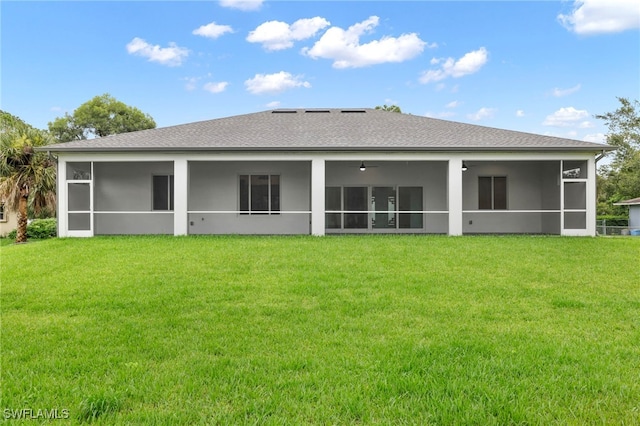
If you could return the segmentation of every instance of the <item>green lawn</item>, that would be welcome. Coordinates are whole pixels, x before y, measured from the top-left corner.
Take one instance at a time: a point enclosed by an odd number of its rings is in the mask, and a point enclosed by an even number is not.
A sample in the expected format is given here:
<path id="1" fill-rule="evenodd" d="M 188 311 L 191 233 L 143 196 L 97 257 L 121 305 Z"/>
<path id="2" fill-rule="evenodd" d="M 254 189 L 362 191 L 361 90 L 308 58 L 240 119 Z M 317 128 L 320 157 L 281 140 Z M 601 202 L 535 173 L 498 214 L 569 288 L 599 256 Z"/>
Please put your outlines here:
<path id="1" fill-rule="evenodd" d="M 74 423 L 93 420 L 97 424 L 521 424 L 640 424 L 640 238 L 348 236 L 336 237 L 102 237 L 87 239 L 58 239 L 1 247 L 1 408 L 5 419 L 26 408 L 32 417 L 54 409 Z"/>

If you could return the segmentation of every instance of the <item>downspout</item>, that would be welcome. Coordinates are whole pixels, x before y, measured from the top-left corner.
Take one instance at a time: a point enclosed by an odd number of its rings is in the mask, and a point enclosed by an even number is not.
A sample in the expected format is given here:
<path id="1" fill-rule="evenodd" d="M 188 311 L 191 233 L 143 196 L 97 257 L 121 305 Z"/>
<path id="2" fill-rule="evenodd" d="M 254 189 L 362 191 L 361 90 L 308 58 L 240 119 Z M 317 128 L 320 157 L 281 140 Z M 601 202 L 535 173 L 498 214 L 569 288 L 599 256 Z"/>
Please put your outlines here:
<path id="1" fill-rule="evenodd" d="M 607 155 L 605 154 L 607 154 L 605 150 L 602 150 L 601 154 L 599 155 L 595 158 L 595 162 L 596 166 L 598 162 L 599 161 Z"/>

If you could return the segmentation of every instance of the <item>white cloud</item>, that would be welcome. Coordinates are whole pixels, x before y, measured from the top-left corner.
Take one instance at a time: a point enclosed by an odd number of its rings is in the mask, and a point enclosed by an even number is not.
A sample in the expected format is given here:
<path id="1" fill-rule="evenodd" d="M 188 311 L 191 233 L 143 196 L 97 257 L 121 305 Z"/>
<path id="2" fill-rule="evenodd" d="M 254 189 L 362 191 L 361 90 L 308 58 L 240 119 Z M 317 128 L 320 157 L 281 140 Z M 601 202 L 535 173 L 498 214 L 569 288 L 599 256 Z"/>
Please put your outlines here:
<path id="1" fill-rule="evenodd" d="M 227 33 L 233 33 L 232 27 L 227 25 L 219 25 L 212 21 L 211 23 L 201 26 L 193 31 L 192 34 L 214 39 L 215 39 Z"/>
<path id="2" fill-rule="evenodd" d="M 562 108 L 552 114 L 547 116 L 543 123 L 544 126 L 561 127 L 579 127 L 584 128 L 591 127 L 589 122 L 584 120 L 585 118 L 589 117 L 589 113 L 585 110 L 578 110 L 573 107 L 568 107 Z"/>
<path id="3" fill-rule="evenodd" d="M 279 101 L 273 101 L 266 104 L 266 107 L 271 108 L 278 108 L 281 104 L 281 102 Z"/>
<path id="4" fill-rule="evenodd" d="M 522 110 L 517 110 L 515 114 L 517 118 L 518 117 L 524 117 L 525 115 L 524 111 Z"/>
<path id="5" fill-rule="evenodd" d="M 203 89 L 211 93 L 215 94 L 223 92 L 225 90 L 229 83 L 227 82 L 209 82 L 205 84 L 204 83 Z"/>
<path id="6" fill-rule="evenodd" d="M 580 90 L 581 88 L 581 84 L 577 84 L 576 86 L 566 89 L 554 88 L 552 92 L 553 96 L 556 97 L 563 97 L 576 92 Z"/>
<path id="7" fill-rule="evenodd" d="M 456 114 L 456 113 L 452 111 L 448 111 L 436 113 L 429 111 L 424 114 L 425 117 L 432 118 L 438 118 L 443 119 L 450 118 L 457 115 Z"/>
<path id="8" fill-rule="evenodd" d="M 264 0 L 220 0 L 220 5 L 223 7 L 233 8 L 238 9 L 244 11 L 252 11 L 259 10 L 262 5 Z"/>
<path id="9" fill-rule="evenodd" d="M 180 80 L 186 81 L 185 82 L 185 89 L 188 91 L 192 91 L 196 89 L 197 85 L 197 82 L 201 79 L 198 77 L 185 77 Z"/>
<path id="10" fill-rule="evenodd" d="M 419 79 L 420 82 L 424 84 L 443 80 L 449 77 L 457 78 L 477 72 L 488 62 L 488 52 L 484 46 L 479 49 L 469 52 L 456 61 L 453 57 L 445 58 L 433 59 L 429 62 L 433 65 L 441 65 L 440 69 L 424 71 Z"/>
<path id="11" fill-rule="evenodd" d="M 310 88 L 311 84 L 306 81 L 302 81 L 302 76 L 294 76 L 288 72 L 280 71 L 282 72 L 271 74 L 256 74 L 254 78 L 245 81 L 245 85 L 248 91 L 253 94 L 274 93 L 279 93 L 289 89 L 300 87 Z"/>
<path id="12" fill-rule="evenodd" d="M 293 46 L 293 42 L 306 39 L 315 36 L 318 31 L 330 25 L 330 22 L 323 18 L 319 17 L 305 19 L 301 19 L 290 25 L 284 22 L 278 21 L 269 21 L 260 25 L 247 36 L 246 40 L 253 43 L 262 43 L 263 47 L 267 50 L 273 51 L 286 49 Z"/>
<path id="13" fill-rule="evenodd" d="M 371 33 L 379 23 L 379 17 L 371 16 L 367 20 L 350 26 L 347 30 L 337 27 L 333 27 L 327 30 L 320 39 L 310 48 L 304 48 L 302 52 L 313 59 L 321 58 L 333 60 L 333 67 L 338 69 L 363 67 L 383 63 L 399 63 L 413 58 L 421 54 L 425 47 L 436 47 L 435 43 L 430 45 L 420 39 L 416 33 L 404 34 L 398 37 L 385 36 L 378 40 L 374 40 L 368 43 L 360 44 L 360 37 L 365 34 Z"/>
<path id="14" fill-rule="evenodd" d="M 132 41 L 127 44 L 126 48 L 129 54 L 145 57 L 152 62 L 157 62 L 164 65 L 171 66 L 180 66 L 189 53 L 189 50 L 178 46 L 174 42 L 169 43 L 169 47 L 161 47 L 158 45 L 152 45 L 148 43 L 143 39 L 136 37 Z"/>
<path id="15" fill-rule="evenodd" d="M 446 108 L 455 108 L 461 105 L 462 103 L 458 101 L 451 101 L 453 102 L 449 102 L 446 106 Z"/>
<path id="16" fill-rule="evenodd" d="M 573 9 L 570 14 L 559 14 L 557 17 L 558 21 L 567 29 L 578 34 L 586 35 L 608 33 L 614 33 L 632 29 L 640 28 L 640 6 L 638 6 L 637 0 L 575 0 L 573 4 Z"/>
<path id="17" fill-rule="evenodd" d="M 468 114 L 467 117 L 472 120 L 475 121 L 479 121 L 488 118 L 492 118 L 494 115 L 497 109 L 491 108 L 482 107 L 476 112 L 472 114 Z"/>
<path id="18" fill-rule="evenodd" d="M 584 141 L 589 142 L 602 143 L 606 143 L 607 139 L 605 134 L 601 133 L 597 133 L 593 134 L 587 134 L 583 139 Z"/>

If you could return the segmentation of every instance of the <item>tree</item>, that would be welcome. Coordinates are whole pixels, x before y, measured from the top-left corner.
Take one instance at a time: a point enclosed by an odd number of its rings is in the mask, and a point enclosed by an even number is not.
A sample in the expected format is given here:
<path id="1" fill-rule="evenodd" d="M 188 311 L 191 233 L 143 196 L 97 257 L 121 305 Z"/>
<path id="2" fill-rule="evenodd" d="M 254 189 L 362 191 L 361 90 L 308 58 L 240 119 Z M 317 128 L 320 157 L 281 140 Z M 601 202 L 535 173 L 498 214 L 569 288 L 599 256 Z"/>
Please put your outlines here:
<path id="1" fill-rule="evenodd" d="M 4 200 L 8 208 L 18 212 L 18 221 L 16 243 L 27 242 L 27 228 L 28 208 L 30 207 L 37 213 L 46 208 L 55 208 L 56 167 L 54 161 L 44 152 L 38 152 L 33 148 L 56 143 L 48 132 L 36 129 L 14 116 L 4 111 L 0 111 L 0 195 Z"/>
<path id="2" fill-rule="evenodd" d="M 375 109 L 378 110 L 382 110 L 391 112 L 395 112 L 400 113 L 402 112 L 400 107 L 396 105 L 391 105 L 387 106 L 386 104 L 382 106 L 376 106 Z"/>
<path id="3" fill-rule="evenodd" d="M 59 117 L 47 124 L 52 135 L 61 142 L 99 137 L 128 132 L 155 128 L 156 124 L 152 117 L 136 108 L 127 105 L 108 94 L 103 94 L 86 102 L 76 109 L 71 116 L 67 112 L 63 117 Z"/>
<path id="4" fill-rule="evenodd" d="M 617 148 L 610 163 L 599 168 L 600 177 L 598 188 L 598 214 L 624 215 L 625 207 L 612 205 L 616 202 L 625 199 L 634 198 L 640 196 L 640 102 L 636 100 L 632 102 L 625 98 L 617 98 L 621 105 L 616 111 L 594 116 L 605 121 L 609 129 L 607 137 L 607 143 Z"/>

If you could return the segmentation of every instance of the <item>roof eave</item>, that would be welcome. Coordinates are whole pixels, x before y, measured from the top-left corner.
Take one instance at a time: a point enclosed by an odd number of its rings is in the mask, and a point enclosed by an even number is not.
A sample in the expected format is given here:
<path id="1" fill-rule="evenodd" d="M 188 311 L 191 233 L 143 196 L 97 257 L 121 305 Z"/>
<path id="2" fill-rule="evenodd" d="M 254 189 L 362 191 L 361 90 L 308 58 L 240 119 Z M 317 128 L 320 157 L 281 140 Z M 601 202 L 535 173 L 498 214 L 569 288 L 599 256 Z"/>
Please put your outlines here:
<path id="1" fill-rule="evenodd" d="M 400 151 L 415 152 L 510 152 L 514 151 L 525 152 L 568 152 L 592 152 L 596 153 L 615 150 L 615 147 L 604 145 L 601 147 L 561 146 L 545 147 L 535 147 L 517 146 L 503 147 L 469 146 L 462 147 L 458 146 L 426 147 L 323 147 L 93 147 L 89 149 L 81 147 L 63 147 L 48 146 L 35 148 L 39 151 L 58 153 L 99 153 L 106 152 L 110 153 L 119 152 L 199 152 L 290 152 L 294 151 L 307 152 L 337 152 L 353 151 L 376 152 L 396 152 Z"/>

